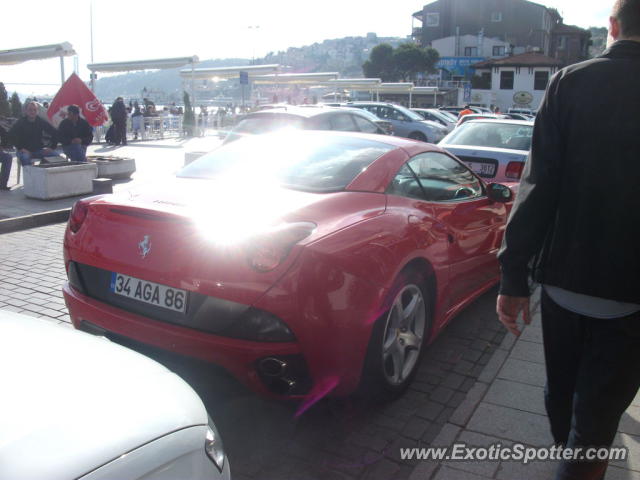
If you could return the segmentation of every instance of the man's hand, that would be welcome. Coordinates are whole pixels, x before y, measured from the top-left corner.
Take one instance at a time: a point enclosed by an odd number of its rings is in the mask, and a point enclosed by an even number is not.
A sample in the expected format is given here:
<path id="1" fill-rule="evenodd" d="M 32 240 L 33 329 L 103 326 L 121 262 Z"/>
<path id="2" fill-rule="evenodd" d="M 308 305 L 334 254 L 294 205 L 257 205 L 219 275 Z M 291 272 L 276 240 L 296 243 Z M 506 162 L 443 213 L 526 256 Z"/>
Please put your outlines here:
<path id="1" fill-rule="evenodd" d="M 529 297 L 518 297 L 503 295 L 498 295 L 496 310 L 500 321 L 510 332 L 517 336 L 521 334 L 516 322 L 520 312 L 522 312 L 525 325 L 530 324 L 531 320 L 530 315 L 530 311 Z"/>
<path id="2" fill-rule="evenodd" d="M 82 141 L 81 138 L 73 138 L 71 141 L 72 144 L 81 144 Z"/>

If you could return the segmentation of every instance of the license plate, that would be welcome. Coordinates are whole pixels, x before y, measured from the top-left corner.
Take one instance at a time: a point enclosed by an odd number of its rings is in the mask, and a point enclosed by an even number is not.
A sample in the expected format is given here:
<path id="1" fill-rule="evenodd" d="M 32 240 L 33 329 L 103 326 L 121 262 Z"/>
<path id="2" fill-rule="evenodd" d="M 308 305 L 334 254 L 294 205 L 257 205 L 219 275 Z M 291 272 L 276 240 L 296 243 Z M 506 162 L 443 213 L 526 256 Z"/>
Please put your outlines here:
<path id="1" fill-rule="evenodd" d="M 139 279 L 118 273 L 112 272 L 111 276 L 110 289 L 113 293 L 159 307 L 182 313 L 186 313 L 187 291 Z"/>
<path id="2" fill-rule="evenodd" d="M 475 162 L 466 162 L 470 169 L 474 172 L 481 176 L 487 176 L 491 177 L 495 176 L 495 165 L 487 163 Z"/>

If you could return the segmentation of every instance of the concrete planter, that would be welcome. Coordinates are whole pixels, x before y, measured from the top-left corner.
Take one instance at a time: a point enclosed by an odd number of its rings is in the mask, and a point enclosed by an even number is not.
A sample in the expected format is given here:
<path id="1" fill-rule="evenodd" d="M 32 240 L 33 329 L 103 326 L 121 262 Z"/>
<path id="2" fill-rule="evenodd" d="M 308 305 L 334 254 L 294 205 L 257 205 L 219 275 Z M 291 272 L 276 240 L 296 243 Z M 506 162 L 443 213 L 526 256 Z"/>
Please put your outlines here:
<path id="1" fill-rule="evenodd" d="M 209 152 L 195 151 L 193 152 L 185 152 L 184 166 L 188 165 L 189 164 L 208 153 Z"/>
<path id="2" fill-rule="evenodd" d="M 98 156 L 87 156 L 88 161 L 98 166 L 98 177 L 103 178 L 108 178 L 113 180 L 130 178 L 132 174 L 136 171 L 135 159 L 124 157 Z"/>
<path id="3" fill-rule="evenodd" d="M 37 199 L 48 200 L 92 193 L 93 189 L 92 181 L 97 175 L 97 168 L 95 164 L 69 162 L 63 165 L 57 164 L 33 165 L 24 167 L 24 192 L 27 197 Z"/>

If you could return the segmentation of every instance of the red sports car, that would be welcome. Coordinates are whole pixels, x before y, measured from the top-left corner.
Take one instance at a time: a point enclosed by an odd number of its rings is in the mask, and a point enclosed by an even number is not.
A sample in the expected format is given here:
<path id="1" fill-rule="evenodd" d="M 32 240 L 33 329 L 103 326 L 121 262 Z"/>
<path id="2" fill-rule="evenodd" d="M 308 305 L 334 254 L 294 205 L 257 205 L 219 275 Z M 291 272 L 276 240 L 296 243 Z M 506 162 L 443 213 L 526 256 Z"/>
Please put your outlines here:
<path id="1" fill-rule="evenodd" d="M 63 243 L 68 279 L 63 292 L 76 329 L 114 334 L 221 365 L 258 392 L 309 399 L 327 395 L 348 395 L 360 387 L 393 394 L 402 391 L 411 380 L 423 349 L 458 311 L 498 281 L 496 253 L 502 238 L 512 193 L 506 185 L 486 184 L 454 156 L 433 145 L 397 137 L 320 132 L 286 132 L 243 139 L 224 146 L 185 167 L 170 182 L 128 192 L 85 199 L 74 204 Z"/>

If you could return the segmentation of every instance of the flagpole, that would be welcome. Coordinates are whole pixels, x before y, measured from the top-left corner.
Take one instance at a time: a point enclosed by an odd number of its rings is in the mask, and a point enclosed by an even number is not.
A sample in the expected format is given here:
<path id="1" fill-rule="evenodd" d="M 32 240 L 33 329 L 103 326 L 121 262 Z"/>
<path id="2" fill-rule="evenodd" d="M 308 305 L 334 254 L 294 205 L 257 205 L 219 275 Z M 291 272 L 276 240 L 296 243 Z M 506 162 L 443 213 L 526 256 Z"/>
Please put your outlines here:
<path id="1" fill-rule="evenodd" d="M 94 61 L 93 37 L 93 0 L 90 0 L 90 46 L 91 62 L 93 65 Z M 95 76 L 93 71 L 91 71 L 90 76 L 91 91 L 95 91 Z"/>

